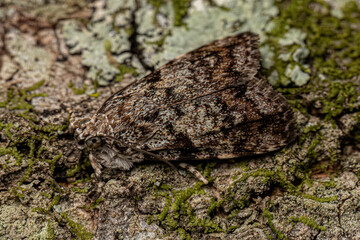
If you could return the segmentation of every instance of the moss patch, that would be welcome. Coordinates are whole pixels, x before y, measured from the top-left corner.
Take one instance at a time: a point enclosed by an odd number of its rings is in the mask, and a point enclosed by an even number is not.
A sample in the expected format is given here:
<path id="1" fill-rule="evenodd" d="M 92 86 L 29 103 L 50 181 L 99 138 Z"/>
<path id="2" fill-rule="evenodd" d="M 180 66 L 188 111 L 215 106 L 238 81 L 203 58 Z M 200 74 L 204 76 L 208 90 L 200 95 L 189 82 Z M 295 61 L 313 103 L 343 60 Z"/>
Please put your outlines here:
<path id="1" fill-rule="evenodd" d="M 337 18 L 331 14 L 332 7 L 324 1 L 320 0 L 308 0 L 304 1 L 296 0 L 285 4 L 281 2 L 277 3 L 280 10 L 280 16 L 274 19 L 274 27 L 268 35 L 271 36 L 267 42 L 274 51 L 275 55 L 274 59 L 275 63 L 268 73 L 276 70 L 279 75 L 279 83 L 288 83 L 287 77 L 285 72 L 288 62 L 278 57 L 284 52 L 284 48 L 279 46 L 278 41 L 295 29 L 307 34 L 304 43 L 310 51 L 310 57 L 313 63 L 311 78 L 312 81 L 320 81 L 322 76 L 329 80 L 348 79 L 360 75 L 359 59 L 360 53 L 360 47 L 359 43 L 360 35 L 356 29 L 360 22 L 360 14 L 359 7 L 355 1 L 350 1 L 346 3 L 342 10 L 344 14 L 342 18 Z M 294 42 L 287 47 L 287 52 L 294 53 L 294 51 L 300 47 L 299 43 Z M 291 64 L 297 64 L 296 61 L 290 61 Z M 302 69 L 306 72 L 308 70 Z"/>
<path id="2" fill-rule="evenodd" d="M 317 230 L 324 231 L 327 229 L 326 226 L 322 226 L 318 224 L 313 220 L 304 216 L 299 216 L 301 217 L 291 217 L 290 216 L 289 221 L 293 224 L 297 222 L 300 222 L 312 228 Z"/>

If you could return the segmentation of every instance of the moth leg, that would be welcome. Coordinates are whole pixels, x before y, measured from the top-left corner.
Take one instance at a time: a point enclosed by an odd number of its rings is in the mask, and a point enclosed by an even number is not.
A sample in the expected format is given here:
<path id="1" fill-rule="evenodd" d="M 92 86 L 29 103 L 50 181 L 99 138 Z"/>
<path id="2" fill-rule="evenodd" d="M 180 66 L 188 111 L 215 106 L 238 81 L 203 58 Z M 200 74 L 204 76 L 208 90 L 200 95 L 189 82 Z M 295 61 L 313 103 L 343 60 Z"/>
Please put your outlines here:
<path id="1" fill-rule="evenodd" d="M 102 167 L 96 160 L 93 154 L 91 154 L 90 153 L 89 158 L 91 165 L 93 168 L 95 172 L 95 176 L 99 179 L 101 179 L 101 171 Z"/>
<path id="2" fill-rule="evenodd" d="M 208 180 L 198 171 L 196 169 L 194 166 L 184 163 L 180 163 L 179 166 L 187 170 L 193 174 L 201 181 L 205 184 L 208 184 Z"/>
<path id="3" fill-rule="evenodd" d="M 95 189 L 96 189 L 95 192 L 94 199 L 98 199 L 101 195 L 103 192 L 103 188 L 105 184 L 106 183 L 102 180 L 101 173 L 102 166 L 96 161 L 96 159 L 93 154 L 90 154 L 89 157 L 90 162 L 95 172 L 95 175 L 98 181 L 97 180 L 97 185 Z"/>
<path id="4" fill-rule="evenodd" d="M 140 149 L 132 147 L 132 149 L 141 153 L 146 154 L 153 157 L 154 159 L 165 163 L 175 170 L 176 171 L 178 170 L 174 165 L 165 159 L 164 159 L 157 155 L 148 151 L 147 151 Z"/>
<path id="5" fill-rule="evenodd" d="M 193 174 L 201 181 L 206 185 L 208 184 L 208 181 L 199 171 L 198 172 L 194 166 L 184 163 L 180 163 L 179 166 L 187 170 Z M 222 200 L 224 198 L 222 198 L 220 193 L 216 187 L 212 186 L 210 186 L 211 189 L 215 198 L 218 200 Z"/>

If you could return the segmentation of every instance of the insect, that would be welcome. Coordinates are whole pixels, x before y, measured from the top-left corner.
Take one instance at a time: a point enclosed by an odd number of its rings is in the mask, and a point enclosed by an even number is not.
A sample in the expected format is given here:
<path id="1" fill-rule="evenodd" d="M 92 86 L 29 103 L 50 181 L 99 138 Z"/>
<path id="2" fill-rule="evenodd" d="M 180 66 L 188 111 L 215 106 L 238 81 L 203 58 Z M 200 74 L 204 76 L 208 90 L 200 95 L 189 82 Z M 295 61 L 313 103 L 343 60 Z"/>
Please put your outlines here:
<path id="1" fill-rule="evenodd" d="M 97 176 L 100 176 L 103 167 L 110 168 L 130 169 L 134 163 L 148 160 L 179 161 L 190 161 L 214 159 L 230 159 L 276 151 L 291 142 L 296 136 L 296 128 L 292 110 L 284 97 L 273 89 L 259 73 L 260 63 L 260 53 L 258 49 L 258 35 L 247 32 L 212 42 L 173 60 L 141 79 L 120 90 L 107 99 L 91 118 L 77 120 L 73 124 L 76 129 L 75 135 L 79 149 L 87 148 L 90 152 L 89 158 Z"/>

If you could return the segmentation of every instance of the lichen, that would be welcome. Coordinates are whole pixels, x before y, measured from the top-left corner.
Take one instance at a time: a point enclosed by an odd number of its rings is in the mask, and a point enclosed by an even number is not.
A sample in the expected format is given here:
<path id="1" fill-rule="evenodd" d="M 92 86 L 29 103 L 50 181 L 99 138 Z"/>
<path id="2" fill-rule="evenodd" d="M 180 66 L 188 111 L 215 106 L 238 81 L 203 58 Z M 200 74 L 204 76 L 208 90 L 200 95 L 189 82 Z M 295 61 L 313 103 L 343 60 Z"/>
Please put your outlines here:
<path id="1" fill-rule="evenodd" d="M 220 6 L 210 6 L 205 3 L 197 3 L 201 6 L 194 7 L 189 10 L 184 21 L 186 28 L 182 26 L 175 27 L 171 30 L 171 34 L 164 41 L 163 47 L 165 51 L 159 51 L 151 57 L 150 62 L 159 66 L 172 59 L 204 44 L 209 42 L 229 35 L 247 31 L 252 31 L 261 35 L 260 39 L 263 41 L 266 36 L 263 31 L 268 27 L 270 19 L 278 13 L 278 8 L 275 7 L 272 0 L 256 1 L 234 1 L 230 0 L 225 2 Z"/>
<path id="2" fill-rule="evenodd" d="M 278 84 L 288 85 L 290 83 L 285 73 L 284 64 L 285 62 L 277 57 L 285 50 L 278 45 L 297 45 L 300 47 L 306 47 L 310 52 L 309 56 L 313 61 L 313 67 L 316 71 L 316 74 L 312 74 L 312 79 L 319 79 L 319 76 L 327 76 L 329 80 L 346 79 L 359 75 L 360 71 L 359 64 L 359 60 L 360 48 L 355 44 L 350 44 L 360 37 L 359 32 L 352 30 L 354 26 L 359 23 L 359 10 L 356 1 L 347 1 L 341 10 L 343 13 L 343 17 L 337 17 L 331 14 L 333 8 L 326 2 L 319 0 L 311 0 L 301 1 L 291 1 L 288 5 L 282 4 L 278 5 L 281 10 L 280 15 L 273 20 L 274 27 L 269 34 L 273 37 L 265 43 L 271 45 L 275 53 L 274 61 L 274 65 L 269 68 L 268 75 L 273 71 L 277 71 L 279 75 L 279 79 Z M 295 82 L 299 87 L 308 81 L 300 78 L 300 82 Z M 317 4 L 319 8 L 309 8 L 309 4 Z M 336 59 L 345 59 L 346 61 L 341 62 Z M 307 57 L 307 55 L 302 53 L 303 57 Z M 306 65 L 301 65 L 306 69 Z M 280 39 L 278 43 L 277 39 Z"/>

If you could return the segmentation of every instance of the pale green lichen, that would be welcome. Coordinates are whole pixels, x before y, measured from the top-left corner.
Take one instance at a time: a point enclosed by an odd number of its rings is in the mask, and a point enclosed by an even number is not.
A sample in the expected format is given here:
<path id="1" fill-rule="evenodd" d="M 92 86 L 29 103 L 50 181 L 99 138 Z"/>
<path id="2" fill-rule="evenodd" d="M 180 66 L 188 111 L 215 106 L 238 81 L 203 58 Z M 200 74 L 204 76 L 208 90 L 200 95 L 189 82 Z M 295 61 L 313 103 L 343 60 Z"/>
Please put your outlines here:
<path id="1" fill-rule="evenodd" d="M 252 31 L 260 34 L 262 41 L 265 37 L 264 30 L 268 25 L 270 19 L 278 13 L 278 9 L 274 5 L 272 0 L 266 0 L 264 1 L 227 1 L 222 4 L 223 8 L 216 6 L 209 6 L 204 3 L 200 6 L 196 7 L 190 9 L 184 21 L 186 28 L 182 27 L 176 27 L 172 29 L 172 34 L 166 38 L 163 45 L 165 51 L 156 53 L 152 58 L 151 62 L 157 63 L 157 67 L 168 61 L 193 49 L 211 41 L 217 39 L 233 34 L 246 31 Z"/>
<path id="2" fill-rule="evenodd" d="M 289 46 L 295 44 L 299 44 L 297 45 L 303 46 L 305 45 L 304 41 L 306 38 L 306 33 L 305 33 L 298 29 L 291 29 L 285 33 L 283 38 L 280 38 L 278 43 L 281 45 L 285 46 Z"/>
<path id="3" fill-rule="evenodd" d="M 300 1 L 296 1 L 291 1 L 291 3 L 282 8 L 280 16 L 274 19 L 275 26 L 271 33 L 275 40 L 277 36 L 281 40 L 283 36 L 287 35 L 288 41 L 281 41 L 284 43 L 296 43 L 301 46 L 302 45 L 309 49 L 311 57 L 314 63 L 313 67 L 315 68 L 319 77 L 322 74 L 332 79 L 347 79 L 360 73 L 359 65 L 357 56 L 359 55 L 360 50 L 356 45 L 351 44 L 357 37 L 359 31 L 353 31 L 354 23 L 359 23 L 359 11 L 358 7 L 354 1 L 349 1 L 343 5 L 344 18 L 340 19 L 332 16 L 330 12 L 332 8 L 329 4 L 322 1 L 312 0 Z M 317 11 L 307 7 L 312 4 L 319 4 Z M 347 59 L 352 61 L 345 61 L 343 67 L 337 59 Z M 281 75 L 284 74 L 284 69 L 278 69 L 281 81 Z M 274 45 L 277 53 L 281 48 L 276 49 L 277 43 L 273 42 L 269 44 Z M 281 64 L 279 61 L 274 66 Z M 294 34 L 288 34 L 290 30 Z M 330 48 L 332 52 L 327 53 Z M 291 39 L 291 36 L 298 40 Z M 326 60 L 323 56 L 327 56 Z"/>
<path id="4" fill-rule="evenodd" d="M 26 35 L 18 32 L 15 34 L 11 34 L 7 39 L 6 43 L 5 43 L 10 55 L 12 56 L 12 60 L 17 63 L 17 68 L 21 69 L 21 73 L 24 75 L 22 79 L 23 84 L 32 83 L 41 79 L 46 79 L 50 78 L 51 69 L 54 59 L 53 55 L 44 49 L 36 45 L 32 42 L 27 39 Z"/>
<path id="5" fill-rule="evenodd" d="M 90 31 L 84 32 L 80 30 L 76 22 L 72 21 L 64 24 L 64 33 L 67 45 L 70 46 L 71 53 L 81 53 L 82 57 L 82 63 L 89 68 L 88 77 L 94 80 L 96 79 L 100 85 L 107 85 L 109 81 L 113 80 L 120 71 L 109 62 L 106 54 L 106 50 L 103 44 L 105 39 L 111 43 L 111 50 L 115 53 L 120 53 L 131 48 L 127 40 L 128 36 L 124 30 L 117 34 L 108 22 L 98 22 L 89 24 Z M 120 63 L 130 56 L 125 53 L 117 56 L 116 60 Z"/>
<path id="6" fill-rule="evenodd" d="M 292 66 L 289 64 L 286 69 L 285 72 L 285 76 L 287 76 L 293 82 L 298 86 L 301 86 L 305 84 L 309 81 L 310 77 L 311 76 L 307 73 L 303 72 L 299 66 L 298 65 Z"/>

